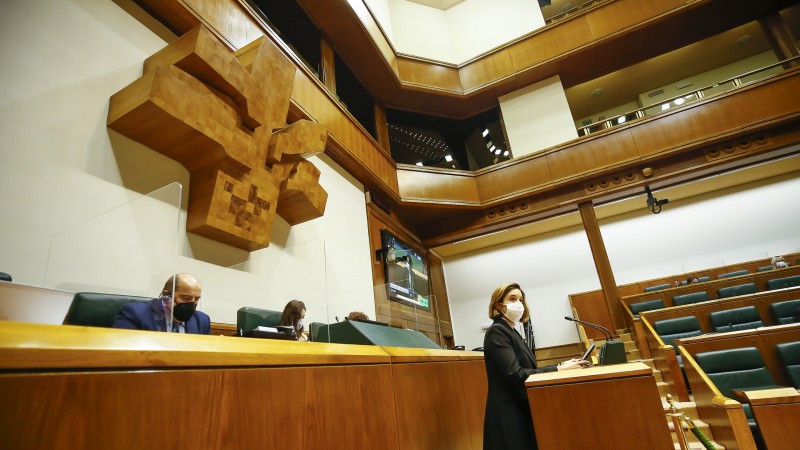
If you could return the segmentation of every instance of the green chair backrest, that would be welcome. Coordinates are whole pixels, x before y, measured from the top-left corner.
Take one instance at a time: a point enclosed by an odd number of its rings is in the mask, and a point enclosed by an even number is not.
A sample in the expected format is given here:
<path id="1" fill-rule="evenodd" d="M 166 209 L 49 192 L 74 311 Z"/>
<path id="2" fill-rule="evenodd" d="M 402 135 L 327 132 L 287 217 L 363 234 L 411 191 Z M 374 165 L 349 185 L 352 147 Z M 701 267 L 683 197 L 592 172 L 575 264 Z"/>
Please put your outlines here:
<path id="1" fill-rule="evenodd" d="M 732 286 L 721 288 L 717 290 L 717 298 L 725 298 L 749 294 L 757 293 L 758 289 L 755 283 L 741 284 L 743 285 Z"/>
<path id="2" fill-rule="evenodd" d="M 668 283 L 655 286 L 646 287 L 643 292 L 649 292 L 666 289 L 671 287 L 674 285 Z"/>
<path id="3" fill-rule="evenodd" d="M 320 329 L 327 324 L 320 322 L 311 322 L 309 325 L 310 341 L 314 342 L 318 342 L 319 332 Z"/>
<path id="4" fill-rule="evenodd" d="M 698 277 L 698 282 L 705 282 L 710 281 L 711 278 L 708 276 Z"/>
<path id="5" fill-rule="evenodd" d="M 795 275 L 797 276 L 786 277 L 768 280 L 766 284 L 766 289 L 768 290 L 781 289 L 791 287 L 800 286 L 800 275 Z"/>
<path id="6" fill-rule="evenodd" d="M 800 389 L 800 342 L 790 342 L 776 345 L 776 349 L 778 356 L 786 370 L 789 377 L 794 387 Z"/>
<path id="7" fill-rule="evenodd" d="M 720 279 L 738 276 L 747 274 L 751 273 L 747 270 L 743 269 L 744 270 L 733 271 L 735 272 L 724 273 L 717 276 L 718 279 Z"/>
<path id="8" fill-rule="evenodd" d="M 146 302 L 153 299 L 145 297 L 100 293 L 79 292 L 75 294 L 64 322 L 65 324 L 101 327 L 112 327 L 116 316 L 120 309 L 126 304 L 133 302 Z"/>
<path id="9" fill-rule="evenodd" d="M 687 316 L 683 317 L 662 320 L 653 323 L 653 327 L 655 331 L 666 345 L 674 345 L 674 339 L 698 336 L 703 334 L 696 316 Z"/>
<path id="10" fill-rule="evenodd" d="M 788 301 L 778 302 L 770 304 L 770 309 L 776 322 L 781 325 L 793 323 L 794 316 L 800 306 L 800 300 L 790 300 Z"/>
<path id="11" fill-rule="evenodd" d="M 757 272 L 761 272 L 773 270 L 774 268 L 774 266 L 770 265 L 768 266 L 764 266 L 757 268 Z"/>
<path id="12" fill-rule="evenodd" d="M 252 330 L 260 326 L 276 326 L 280 324 L 281 312 L 266 309 L 251 307 L 242 307 L 237 310 L 237 328 L 241 331 L 247 331 Z"/>
<path id="13" fill-rule="evenodd" d="M 767 369 L 759 351 L 756 347 L 743 347 L 716 351 L 697 353 L 694 359 L 724 396 L 732 398 L 732 389 L 741 389 L 774 386 L 775 382 Z"/>
<path id="14" fill-rule="evenodd" d="M 663 300 L 659 299 L 655 299 L 657 300 L 652 300 L 630 304 L 630 308 L 635 317 L 639 317 L 639 313 L 645 311 L 661 309 L 665 307 Z"/>
<path id="15" fill-rule="evenodd" d="M 709 315 L 710 320 L 715 331 L 720 332 L 739 331 L 737 330 L 753 329 L 764 326 L 755 306 L 748 306 L 746 307 L 736 308 L 727 310 L 711 312 Z"/>
<path id="16" fill-rule="evenodd" d="M 680 295 L 673 297 L 673 304 L 676 306 L 698 303 L 699 302 L 708 301 L 709 299 L 707 292 L 703 291 L 702 292 L 698 292 Z"/>

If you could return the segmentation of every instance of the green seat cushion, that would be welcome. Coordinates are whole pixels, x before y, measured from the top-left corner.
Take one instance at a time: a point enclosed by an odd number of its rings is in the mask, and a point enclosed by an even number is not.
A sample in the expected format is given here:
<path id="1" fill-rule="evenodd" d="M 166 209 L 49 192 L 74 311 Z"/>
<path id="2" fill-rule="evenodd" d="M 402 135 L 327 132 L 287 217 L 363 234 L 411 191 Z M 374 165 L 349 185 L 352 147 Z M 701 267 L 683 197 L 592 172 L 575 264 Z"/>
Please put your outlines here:
<path id="1" fill-rule="evenodd" d="M 708 293 L 704 291 L 702 292 L 698 292 L 680 295 L 673 297 L 673 304 L 676 306 L 698 303 L 699 302 L 708 301 L 709 299 Z"/>
<path id="2" fill-rule="evenodd" d="M 766 289 L 768 290 L 781 289 L 791 287 L 800 286 L 800 275 L 795 275 L 797 276 L 786 277 L 768 280 L 766 284 Z"/>
<path id="3" fill-rule="evenodd" d="M 741 270 L 725 273 L 718 275 L 718 279 L 733 277 L 747 274 L 751 273 L 747 270 L 742 269 L 744 270 Z"/>
<path id="4" fill-rule="evenodd" d="M 112 327 L 116 316 L 120 309 L 126 304 L 133 302 L 145 302 L 153 300 L 147 297 L 123 295 L 100 293 L 81 292 L 76 293 L 71 304 L 65 320 L 65 324 L 102 327 Z"/>
<path id="5" fill-rule="evenodd" d="M 696 316 L 688 316 L 662 320 L 653 323 L 653 328 L 665 344 L 670 345 L 674 345 L 674 340 L 682 338 L 698 336 L 703 334 Z"/>
<path id="6" fill-rule="evenodd" d="M 635 317 L 638 317 L 641 312 L 645 311 L 661 309 L 665 307 L 663 300 L 659 299 L 655 299 L 657 300 L 652 300 L 630 304 L 630 308 Z"/>
<path id="7" fill-rule="evenodd" d="M 776 345 L 776 349 L 778 356 L 786 371 L 794 387 L 800 389 L 800 342 L 789 342 Z"/>
<path id="8" fill-rule="evenodd" d="M 672 287 L 673 285 L 668 283 L 667 284 L 663 284 L 654 286 L 646 287 L 643 292 L 649 292 L 666 289 Z"/>
<path id="9" fill-rule="evenodd" d="M 708 315 L 715 331 L 720 332 L 726 332 L 758 328 L 764 325 L 754 305 L 745 307 L 713 312 Z"/>
<path id="10" fill-rule="evenodd" d="M 758 289 L 754 282 L 740 285 L 733 286 L 717 289 L 717 294 L 718 298 L 724 298 L 737 296 L 756 293 Z"/>
<path id="11" fill-rule="evenodd" d="M 774 266 L 770 265 L 768 266 L 764 266 L 757 268 L 757 272 L 761 272 L 773 270 L 774 268 Z"/>
<path id="12" fill-rule="evenodd" d="M 787 301 L 777 302 L 770 305 L 771 312 L 777 324 L 783 325 L 793 323 L 794 316 L 800 306 L 800 300 L 789 300 Z"/>

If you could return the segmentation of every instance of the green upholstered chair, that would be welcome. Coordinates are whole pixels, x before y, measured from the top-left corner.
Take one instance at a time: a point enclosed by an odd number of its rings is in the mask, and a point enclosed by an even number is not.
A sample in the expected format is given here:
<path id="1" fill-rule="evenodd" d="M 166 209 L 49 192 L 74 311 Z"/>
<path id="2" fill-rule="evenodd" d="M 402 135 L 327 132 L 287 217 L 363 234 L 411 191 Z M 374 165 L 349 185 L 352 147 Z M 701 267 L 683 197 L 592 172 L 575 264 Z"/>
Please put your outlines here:
<path id="1" fill-rule="evenodd" d="M 653 328 L 665 344 L 670 345 L 674 345 L 674 339 L 698 336 L 703 333 L 696 317 L 694 316 L 683 317 L 661 320 L 653 323 Z"/>
<path id="2" fill-rule="evenodd" d="M 659 299 L 655 299 L 657 300 L 652 300 L 630 304 L 630 308 L 635 317 L 639 317 L 639 313 L 645 311 L 661 309 L 665 307 L 663 300 Z"/>
<path id="3" fill-rule="evenodd" d="M 242 307 L 237 310 L 237 328 L 241 331 L 249 331 L 261 326 L 266 326 L 271 327 L 279 325 L 282 313 L 280 312 L 266 309 L 251 307 Z"/>
<path id="4" fill-rule="evenodd" d="M 720 273 L 717 277 L 718 279 L 722 279 L 732 277 L 749 274 L 750 273 L 748 270 L 742 269 L 744 270 L 740 270 L 721 274 Z"/>
<path id="5" fill-rule="evenodd" d="M 778 356 L 786 370 L 788 376 L 795 388 L 800 389 L 800 342 L 789 342 L 776 345 L 776 349 Z"/>
<path id="6" fill-rule="evenodd" d="M 757 268 L 757 272 L 763 272 L 767 271 L 774 270 L 774 266 L 770 265 L 766 266 L 764 266 Z"/>
<path id="7" fill-rule="evenodd" d="M 315 342 L 317 342 L 320 328 L 326 325 L 328 325 L 327 324 L 319 322 L 311 322 L 309 325 L 309 333 L 310 341 Z"/>
<path id="8" fill-rule="evenodd" d="M 646 287 L 643 292 L 649 292 L 666 289 L 672 287 L 673 287 L 673 285 L 669 283 L 665 283 L 667 284 L 663 284 L 654 286 Z"/>
<path id="9" fill-rule="evenodd" d="M 732 390 L 736 389 L 741 390 L 754 389 L 768 387 L 774 387 L 775 382 L 765 365 L 760 353 L 756 347 L 745 347 L 725 350 L 697 353 L 694 358 L 698 364 L 721 393 L 728 398 L 733 398 Z M 760 448 L 764 448 L 762 439 L 749 405 L 743 403 L 743 408 L 753 435 Z"/>
<path id="10" fill-rule="evenodd" d="M 781 289 L 791 287 L 800 286 L 800 275 L 795 275 L 797 276 L 786 277 L 768 280 L 766 284 L 766 289 L 768 290 Z"/>
<path id="11" fill-rule="evenodd" d="M 710 281 L 711 278 L 708 276 L 698 277 L 698 282 L 703 283 L 701 282 L 706 282 Z"/>
<path id="12" fill-rule="evenodd" d="M 673 297 L 673 305 L 678 306 L 697 303 L 710 300 L 707 292 L 703 291 L 704 292 L 698 292 L 680 295 Z"/>
<path id="13" fill-rule="evenodd" d="M 740 285 L 733 286 L 717 289 L 717 298 L 725 298 L 749 294 L 757 293 L 758 289 L 754 282 Z"/>
<path id="14" fill-rule="evenodd" d="M 777 324 L 781 325 L 793 323 L 794 316 L 800 306 L 800 300 L 791 300 L 787 301 L 772 303 L 770 307 L 771 312 Z"/>
<path id="15" fill-rule="evenodd" d="M 75 294 L 64 322 L 65 324 L 101 327 L 112 327 L 116 316 L 119 311 L 125 304 L 133 302 L 146 302 L 152 300 L 152 298 L 113 294 L 81 292 Z"/>
<path id="16" fill-rule="evenodd" d="M 737 308 L 727 310 L 711 312 L 709 318 L 715 331 L 720 332 L 726 332 L 758 328 L 764 325 L 754 305 L 745 307 Z"/>
<path id="17" fill-rule="evenodd" d="M 2 272 L 0 272 L 0 281 L 4 281 L 11 282 L 12 280 L 11 274 L 10 276 L 9 274 Z"/>

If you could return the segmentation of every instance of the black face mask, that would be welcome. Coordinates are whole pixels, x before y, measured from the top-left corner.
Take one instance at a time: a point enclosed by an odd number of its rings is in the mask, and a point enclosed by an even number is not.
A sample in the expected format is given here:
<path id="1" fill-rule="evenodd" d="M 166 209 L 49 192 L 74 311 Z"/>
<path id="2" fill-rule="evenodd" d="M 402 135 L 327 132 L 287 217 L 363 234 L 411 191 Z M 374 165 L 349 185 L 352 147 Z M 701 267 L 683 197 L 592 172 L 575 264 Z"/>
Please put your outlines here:
<path id="1" fill-rule="evenodd" d="M 184 303 L 175 303 L 173 310 L 173 318 L 181 322 L 186 322 L 191 319 L 196 309 L 197 304 L 193 302 L 188 302 Z"/>

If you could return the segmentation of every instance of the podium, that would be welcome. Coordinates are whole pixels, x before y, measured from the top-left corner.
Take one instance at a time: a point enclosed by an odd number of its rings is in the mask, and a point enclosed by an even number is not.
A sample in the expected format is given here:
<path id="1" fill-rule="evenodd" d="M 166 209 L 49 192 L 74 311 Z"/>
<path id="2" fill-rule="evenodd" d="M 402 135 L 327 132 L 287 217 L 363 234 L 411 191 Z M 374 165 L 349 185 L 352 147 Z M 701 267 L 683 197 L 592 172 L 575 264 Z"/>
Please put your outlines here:
<path id="1" fill-rule="evenodd" d="M 530 376 L 525 383 L 532 414 L 539 450 L 579 449 L 584 450 L 632 449 L 669 450 L 674 449 L 665 414 L 651 368 L 642 363 L 629 363 L 616 365 L 591 367 L 587 369 L 537 374 Z"/>

